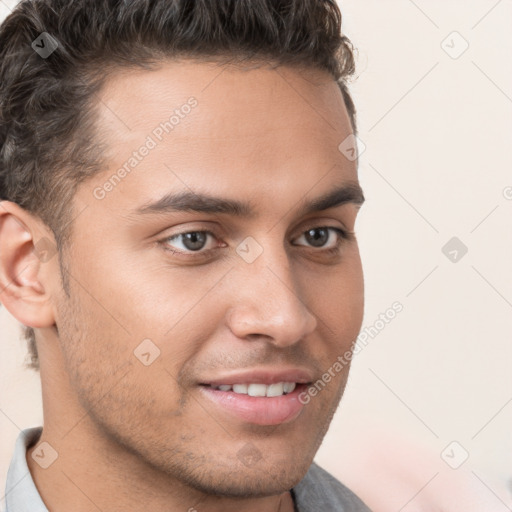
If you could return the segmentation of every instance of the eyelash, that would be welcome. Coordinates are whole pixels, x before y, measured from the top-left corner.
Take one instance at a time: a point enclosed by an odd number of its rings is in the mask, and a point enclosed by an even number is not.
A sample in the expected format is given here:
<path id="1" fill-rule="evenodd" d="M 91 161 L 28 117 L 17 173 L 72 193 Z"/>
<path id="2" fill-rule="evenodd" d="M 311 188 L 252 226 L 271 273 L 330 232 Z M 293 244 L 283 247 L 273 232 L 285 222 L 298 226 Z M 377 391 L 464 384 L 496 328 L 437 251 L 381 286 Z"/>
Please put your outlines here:
<path id="1" fill-rule="evenodd" d="M 170 248 L 167 244 L 168 240 L 176 239 L 184 235 L 192 233 L 198 233 L 210 235 L 217 239 L 217 236 L 212 231 L 206 230 L 190 230 L 168 236 L 158 241 L 162 245 L 165 250 L 174 254 L 188 258 L 198 257 L 207 255 L 215 249 L 212 249 L 187 252 Z M 355 237 L 355 233 L 347 230 L 331 226 L 319 226 L 317 227 L 312 227 L 301 233 L 301 236 L 310 231 L 323 229 L 333 231 L 338 235 L 338 241 L 335 247 L 327 249 L 318 248 L 318 252 L 330 255 L 338 255 L 344 242 L 354 241 Z"/>

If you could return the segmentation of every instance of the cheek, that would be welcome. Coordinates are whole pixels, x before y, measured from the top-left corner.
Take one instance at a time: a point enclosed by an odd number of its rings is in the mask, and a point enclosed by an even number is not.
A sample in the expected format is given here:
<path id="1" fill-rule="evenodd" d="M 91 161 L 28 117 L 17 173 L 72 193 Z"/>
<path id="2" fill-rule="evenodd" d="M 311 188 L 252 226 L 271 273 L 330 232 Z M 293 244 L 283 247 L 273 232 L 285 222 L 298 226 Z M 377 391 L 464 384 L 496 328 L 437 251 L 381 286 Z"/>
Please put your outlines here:
<path id="1" fill-rule="evenodd" d="M 336 339 L 336 346 L 349 346 L 359 333 L 362 324 L 364 311 L 364 284 L 362 268 L 358 253 L 347 259 L 344 265 L 341 265 L 332 271 L 315 279 L 309 278 L 305 283 L 305 288 L 308 292 L 308 301 L 313 311 L 321 320 L 318 324 L 318 329 L 324 333 L 327 339 Z"/>
<path id="2" fill-rule="evenodd" d="M 174 369 L 182 364 L 176 351 L 169 357 L 165 346 L 155 343 L 142 345 L 143 350 L 138 350 L 140 340 L 136 333 L 128 334 L 122 330 L 113 328 L 112 322 L 101 323 L 98 319 L 99 313 L 96 303 L 85 293 L 78 298 L 72 295 L 75 300 L 67 303 L 61 314 L 59 333 L 65 359 L 66 369 L 77 397 L 83 408 L 90 412 L 97 422 L 112 432 L 124 432 L 127 424 L 134 428 L 147 424 L 153 427 L 161 420 L 164 413 L 174 417 L 180 416 L 185 400 L 175 377 L 178 372 Z M 160 352 L 155 358 L 155 350 Z"/>
<path id="3" fill-rule="evenodd" d="M 166 264 L 163 258 L 158 256 L 156 252 L 148 252 L 146 258 L 132 255 L 128 260 L 112 268 L 109 273 L 109 290 L 105 290 L 106 283 L 99 283 L 99 292 L 104 294 L 128 331 L 134 333 L 139 337 L 163 340 L 173 336 L 187 325 L 191 328 L 197 324 L 198 310 L 203 318 L 208 312 L 203 303 L 209 296 L 219 280 L 229 267 L 209 266 L 182 266 Z"/>

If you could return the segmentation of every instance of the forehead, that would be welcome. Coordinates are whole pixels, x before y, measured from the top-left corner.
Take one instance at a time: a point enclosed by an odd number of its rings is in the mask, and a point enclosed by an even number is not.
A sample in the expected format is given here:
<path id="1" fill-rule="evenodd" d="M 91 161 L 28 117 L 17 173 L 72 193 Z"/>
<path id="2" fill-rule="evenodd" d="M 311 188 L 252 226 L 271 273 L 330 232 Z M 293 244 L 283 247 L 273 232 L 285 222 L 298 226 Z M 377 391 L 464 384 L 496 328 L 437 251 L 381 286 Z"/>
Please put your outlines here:
<path id="1" fill-rule="evenodd" d="M 337 147 L 351 132 L 350 122 L 337 83 L 325 73 L 288 67 L 270 68 L 264 65 L 247 69 L 223 64 L 188 61 L 166 61 L 156 70 L 122 70 L 107 80 L 98 102 L 98 134 L 107 145 L 106 158 L 109 167 L 94 182 L 102 184 L 121 168 L 126 169 L 121 180 L 115 179 L 115 190 L 105 199 L 144 204 L 165 188 L 205 187 L 213 193 L 231 191 L 256 197 L 260 193 L 277 198 L 285 194 L 301 195 L 324 180 L 323 186 L 318 192 L 324 192 L 331 182 L 357 181 L 356 165 L 344 157 Z"/>

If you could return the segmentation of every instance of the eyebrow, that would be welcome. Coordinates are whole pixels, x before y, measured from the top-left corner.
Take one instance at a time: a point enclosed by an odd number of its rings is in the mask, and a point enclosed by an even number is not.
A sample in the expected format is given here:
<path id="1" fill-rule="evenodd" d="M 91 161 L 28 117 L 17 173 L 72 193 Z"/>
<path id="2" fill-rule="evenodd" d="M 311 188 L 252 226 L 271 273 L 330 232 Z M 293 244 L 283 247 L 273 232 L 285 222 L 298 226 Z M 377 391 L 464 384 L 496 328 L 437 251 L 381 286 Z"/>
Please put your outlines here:
<path id="1" fill-rule="evenodd" d="M 169 193 L 154 202 L 145 204 L 135 210 L 137 215 L 150 214 L 157 214 L 177 212 L 193 212 L 211 214 L 225 214 L 238 217 L 250 218 L 256 216 L 256 211 L 250 202 L 242 202 L 238 200 L 212 196 L 207 194 L 182 191 Z M 347 204 L 362 205 L 365 200 L 363 192 L 358 183 L 349 183 L 336 188 L 317 198 L 303 202 L 299 212 L 302 215 L 319 212 Z"/>

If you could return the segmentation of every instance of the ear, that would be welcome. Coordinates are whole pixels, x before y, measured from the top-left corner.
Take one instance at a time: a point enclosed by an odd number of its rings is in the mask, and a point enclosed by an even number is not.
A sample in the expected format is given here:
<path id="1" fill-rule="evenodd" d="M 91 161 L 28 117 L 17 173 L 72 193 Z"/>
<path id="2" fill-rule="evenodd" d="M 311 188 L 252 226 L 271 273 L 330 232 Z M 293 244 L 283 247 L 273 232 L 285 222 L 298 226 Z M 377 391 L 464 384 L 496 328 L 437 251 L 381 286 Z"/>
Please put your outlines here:
<path id="1" fill-rule="evenodd" d="M 54 286 L 52 282 L 59 273 L 56 243 L 53 234 L 44 224 L 41 220 L 35 217 L 15 203 L 8 201 L 0 201 L 0 300 L 14 317 L 24 325 L 35 328 L 49 327 L 55 324 L 55 318 L 50 292 Z"/>

